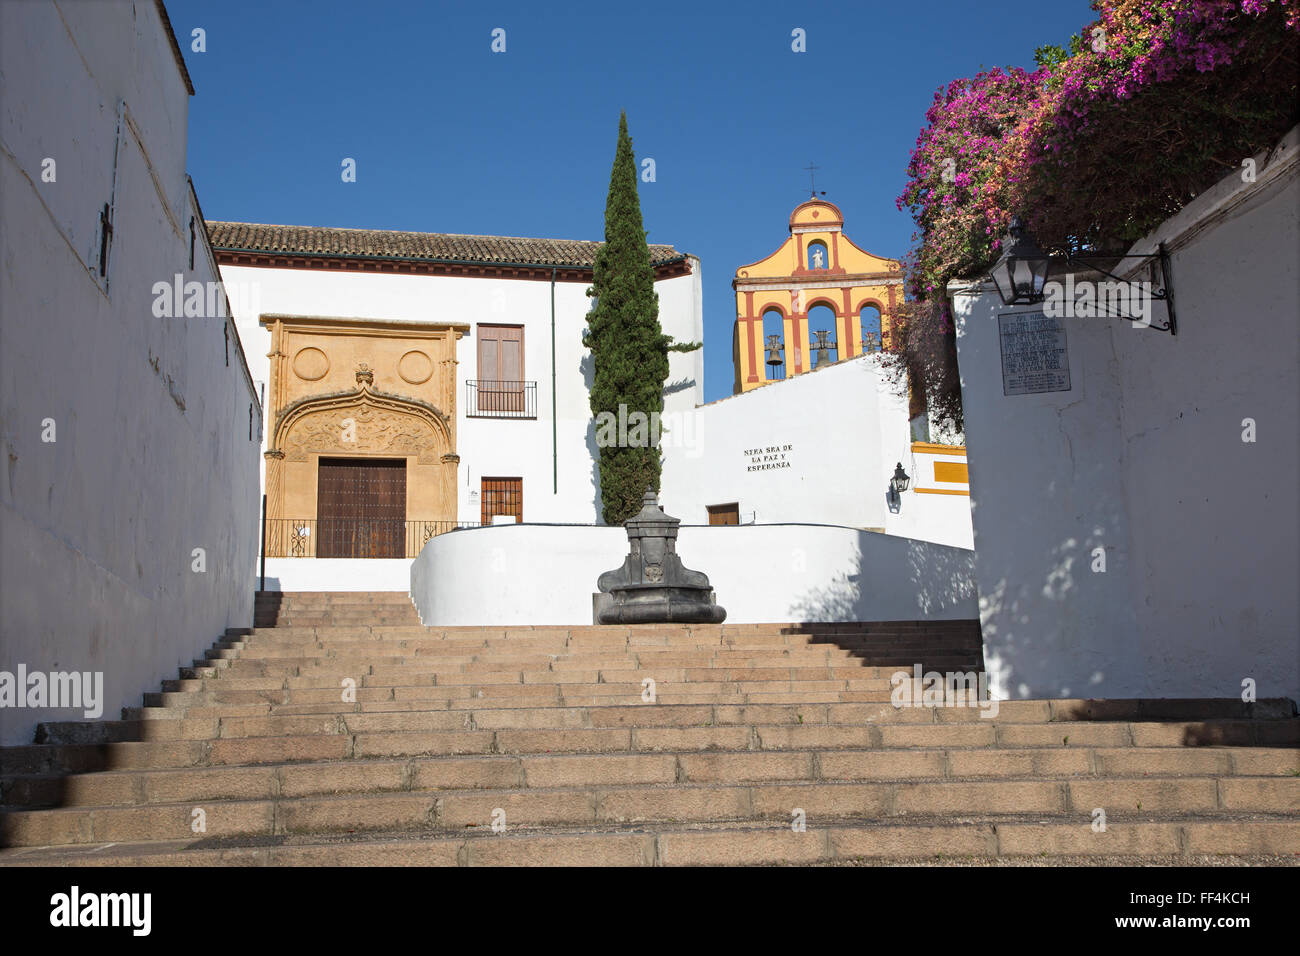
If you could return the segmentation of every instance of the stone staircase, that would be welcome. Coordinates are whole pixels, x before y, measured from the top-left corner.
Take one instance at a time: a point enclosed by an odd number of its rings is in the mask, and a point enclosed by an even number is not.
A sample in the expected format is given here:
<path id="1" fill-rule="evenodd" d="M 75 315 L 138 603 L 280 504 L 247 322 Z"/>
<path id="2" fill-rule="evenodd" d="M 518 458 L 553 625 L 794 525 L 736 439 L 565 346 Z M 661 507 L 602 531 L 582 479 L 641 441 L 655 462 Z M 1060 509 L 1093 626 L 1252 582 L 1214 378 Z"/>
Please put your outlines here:
<path id="1" fill-rule="evenodd" d="M 809 864 L 921 862 L 1205 862 L 1224 859 L 1300 863 L 1300 723 L 1291 700 L 1002 701 L 993 720 L 978 706 L 893 707 L 889 679 L 897 670 L 978 671 L 982 665 L 976 622 L 522 628 L 422 628 L 406 594 L 302 593 L 259 596 L 253 631 L 232 634 L 118 721 L 42 724 L 33 745 L 0 750 L 0 865 L 552 865 Z"/>

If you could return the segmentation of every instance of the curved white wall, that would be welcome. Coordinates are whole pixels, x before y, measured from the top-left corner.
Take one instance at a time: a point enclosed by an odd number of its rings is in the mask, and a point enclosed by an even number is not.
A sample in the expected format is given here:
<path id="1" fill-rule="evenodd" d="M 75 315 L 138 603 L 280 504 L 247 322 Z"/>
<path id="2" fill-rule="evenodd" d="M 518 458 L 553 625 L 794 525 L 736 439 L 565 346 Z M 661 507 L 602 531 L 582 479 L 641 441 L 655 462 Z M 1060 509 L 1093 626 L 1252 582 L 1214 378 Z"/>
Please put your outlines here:
<path id="1" fill-rule="evenodd" d="M 708 574 L 719 604 L 728 609 L 727 623 L 872 620 L 968 619 L 977 618 L 972 552 L 957 548 L 828 525 L 769 525 L 765 526 L 685 526 L 679 531 L 678 552 L 687 567 Z M 433 538 L 411 566 L 411 594 L 425 625 L 582 625 L 592 623 L 592 596 L 599 573 L 619 566 L 628 548 L 623 528 L 543 525 L 508 525 L 458 531 Z"/>

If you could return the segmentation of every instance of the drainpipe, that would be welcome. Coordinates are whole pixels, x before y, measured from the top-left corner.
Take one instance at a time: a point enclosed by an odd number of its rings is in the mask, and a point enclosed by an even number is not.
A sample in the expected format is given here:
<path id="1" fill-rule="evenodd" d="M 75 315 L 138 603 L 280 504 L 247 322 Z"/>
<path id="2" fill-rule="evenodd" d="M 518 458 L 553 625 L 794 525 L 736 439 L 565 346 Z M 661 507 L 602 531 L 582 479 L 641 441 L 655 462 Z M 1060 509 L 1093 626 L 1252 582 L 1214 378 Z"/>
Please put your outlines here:
<path id="1" fill-rule="evenodd" d="M 555 411 L 555 268 L 552 264 L 551 271 L 551 494 L 560 494 L 559 442 L 556 436 Z"/>

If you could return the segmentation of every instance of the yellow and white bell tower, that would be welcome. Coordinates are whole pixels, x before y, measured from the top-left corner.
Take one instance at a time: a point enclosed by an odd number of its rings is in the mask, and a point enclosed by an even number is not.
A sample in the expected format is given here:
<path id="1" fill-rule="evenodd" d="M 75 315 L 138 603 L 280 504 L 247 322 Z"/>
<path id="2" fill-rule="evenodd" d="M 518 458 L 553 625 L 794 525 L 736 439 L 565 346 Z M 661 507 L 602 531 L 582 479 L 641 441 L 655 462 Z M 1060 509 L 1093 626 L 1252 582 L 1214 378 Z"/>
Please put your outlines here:
<path id="1" fill-rule="evenodd" d="M 890 324 L 896 306 L 903 299 L 901 262 L 876 256 L 856 246 L 843 232 L 843 216 L 837 205 L 815 197 L 797 206 L 789 219 L 789 238 L 769 256 L 738 269 L 732 285 L 736 295 L 736 319 L 733 336 L 734 393 L 745 392 L 779 379 L 811 371 L 817 341 L 810 335 L 809 310 L 826 305 L 834 315 L 834 340 L 838 359 L 848 359 L 888 344 Z M 880 337 L 863 335 L 864 312 L 871 322 L 878 315 Z M 770 354 L 764 332 L 765 319 L 778 339 L 779 352 Z M 768 358 L 781 360 L 769 365 Z"/>

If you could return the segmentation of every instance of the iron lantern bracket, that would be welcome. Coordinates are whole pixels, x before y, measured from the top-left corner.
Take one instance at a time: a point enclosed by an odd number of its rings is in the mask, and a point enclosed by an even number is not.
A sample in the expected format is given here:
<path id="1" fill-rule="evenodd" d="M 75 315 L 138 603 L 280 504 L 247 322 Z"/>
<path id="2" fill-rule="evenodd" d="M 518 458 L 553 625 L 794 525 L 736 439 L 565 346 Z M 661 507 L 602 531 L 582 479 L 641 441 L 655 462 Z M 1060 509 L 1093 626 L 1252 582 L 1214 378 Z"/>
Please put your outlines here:
<path id="1" fill-rule="evenodd" d="M 1138 259 L 1146 262 L 1159 261 L 1162 286 L 1150 292 L 1152 300 L 1166 302 L 1168 322 L 1162 325 L 1147 323 L 1146 327 L 1159 331 L 1169 332 L 1171 336 L 1177 334 L 1177 327 L 1169 253 L 1164 243 L 1160 243 L 1156 252 L 1150 254 L 1101 257 L 1089 257 L 1066 254 L 1062 259 L 1065 264 L 1085 266 L 1117 282 L 1131 282 L 1135 280 L 1123 278 L 1102 267 L 1099 263 L 1113 263 L 1117 260 Z M 1018 296 L 1006 305 L 1019 305 L 1040 304 L 1046 297 L 1044 292 Z M 981 295 L 984 291 L 977 286 L 970 289 L 957 291 L 952 295 Z M 1141 321 L 1132 316 L 1115 313 L 1104 313 L 1108 316 L 1134 322 Z"/>

